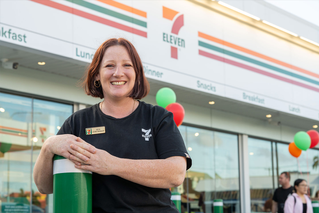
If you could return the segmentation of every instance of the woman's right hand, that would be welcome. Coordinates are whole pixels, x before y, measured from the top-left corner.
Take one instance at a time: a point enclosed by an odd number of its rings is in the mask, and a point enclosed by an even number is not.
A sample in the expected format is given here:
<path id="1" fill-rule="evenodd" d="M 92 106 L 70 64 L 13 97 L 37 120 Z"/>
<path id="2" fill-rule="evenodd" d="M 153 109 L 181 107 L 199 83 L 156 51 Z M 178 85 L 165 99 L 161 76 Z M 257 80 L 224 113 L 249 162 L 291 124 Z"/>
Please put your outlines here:
<path id="1" fill-rule="evenodd" d="M 47 146 L 47 150 L 52 154 L 52 157 L 54 154 L 62 156 L 74 162 L 74 163 L 79 162 L 85 161 L 90 158 L 92 154 L 96 153 L 96 148 L 83 140 L 80 138 L 70 134 L 65 134 L 61 135 L 57 135 L 49 137 L 45 142 L 44 145 Z M 80 153 L 75 153 L 73 149 L 72 150 L 72 145 L 75 145 L 80 147 L 84 150 Z M 71 156 L 75 156 L 73 157 L 71 159 Z"/>

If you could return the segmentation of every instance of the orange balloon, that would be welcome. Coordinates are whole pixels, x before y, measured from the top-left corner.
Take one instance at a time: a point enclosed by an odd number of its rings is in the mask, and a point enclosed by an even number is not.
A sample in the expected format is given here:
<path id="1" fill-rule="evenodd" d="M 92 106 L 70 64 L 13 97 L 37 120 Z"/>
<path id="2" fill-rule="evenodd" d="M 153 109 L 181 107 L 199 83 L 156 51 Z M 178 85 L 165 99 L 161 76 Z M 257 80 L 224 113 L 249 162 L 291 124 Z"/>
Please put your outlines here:
<path id="1" fill-rule="evenodd" d="M 296 146 L 294 142 L 292 142 L 291 144 L 290 142 L 288 149 L 290 153 L 292 156 L 297 158 L 301 155 L 302 151 L 303 150 L 301 150 Z"/>

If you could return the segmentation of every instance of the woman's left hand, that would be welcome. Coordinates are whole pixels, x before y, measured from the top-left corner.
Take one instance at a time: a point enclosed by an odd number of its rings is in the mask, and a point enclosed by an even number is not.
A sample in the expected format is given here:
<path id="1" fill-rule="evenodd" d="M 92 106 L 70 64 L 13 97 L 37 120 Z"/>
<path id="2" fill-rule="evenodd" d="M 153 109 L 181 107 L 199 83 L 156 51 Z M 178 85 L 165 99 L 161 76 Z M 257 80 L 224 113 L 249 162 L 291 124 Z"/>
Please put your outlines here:
<path id="1" fill-rule="evenodd" d="M 78 160 L 75 164 L 76 168 L 89 171 L 103 175 L 111 175 L 113 174 L 112 170 L 112 166 L 115 166 L 117 157 L 113 156 L 106 151 L 99 149 L 95 149 L 97 150 L 95 154 L 91 154 L 91 157 L 86 161 L 79 162 Z M 72 146 L 71 148 L 75 151 L 81 153 L 82 149 L 80 147 L 76 146 Z"/>

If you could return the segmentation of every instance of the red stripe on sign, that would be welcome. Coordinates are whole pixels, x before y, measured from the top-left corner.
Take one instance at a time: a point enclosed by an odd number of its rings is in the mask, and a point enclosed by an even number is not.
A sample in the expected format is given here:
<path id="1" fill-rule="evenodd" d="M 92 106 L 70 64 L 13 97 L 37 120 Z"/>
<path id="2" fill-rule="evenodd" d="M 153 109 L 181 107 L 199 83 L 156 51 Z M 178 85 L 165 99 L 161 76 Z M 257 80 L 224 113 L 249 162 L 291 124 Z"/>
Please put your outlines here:
<path id="1" fill-rule="evenodd" d="M 171 47 L 171 58 L 179 59 L 178 58 L 177 48 L 172 46 Z"/>
<path id="2" fill-rule="evenodd" d="M 113 21 L 103 18 L 96 16 L 86 12 L 81 11 L 77 9 L 73 8 L 54 2 L 47 0 L 29 0 L 46 6 L 53 8 L 69 13 L 88 19 L 105 25 L 109 26 L 128 32 L 147 38 L 147 32 L 142 31 Z"/>
<path id="3" fill-rule="evenodd" d="M 199 50 L 199 55 L 200 55 L 216 60 L 220 61 L 224 63 L 230 64 L 244 69 L 249 70 L 256 73 L 263 75 L 279 80 L 295 85 L 312 90 L 318 92 L 319 92 L 319 89 L 290 79 L 280 76 L 255 68 L 238 62 L 225 58 L 209 53 L 201 50 Z"/>

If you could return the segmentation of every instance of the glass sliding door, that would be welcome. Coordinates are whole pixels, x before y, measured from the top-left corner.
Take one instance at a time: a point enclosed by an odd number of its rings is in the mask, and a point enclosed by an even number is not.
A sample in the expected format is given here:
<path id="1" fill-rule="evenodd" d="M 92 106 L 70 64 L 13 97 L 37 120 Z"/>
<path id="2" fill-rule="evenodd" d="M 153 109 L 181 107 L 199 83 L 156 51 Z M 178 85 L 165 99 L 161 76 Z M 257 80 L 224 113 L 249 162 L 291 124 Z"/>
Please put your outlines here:
<path id="1" fill-rule="evenodd" d="M 185 180 L 182 186 L 178 187 L 179 192 L 182 194 L 182 212 L 196 212 L 213 213 L 213 203 L 214 199 L 223 199 L 224 203 L 223 204 L 224 213 L 240 213 L 239 184 L 239 172 L 238 149 L 238 135 L 223 133 L 215 131 L 185 126 L 179 127 L 187 147 L 189 153 L 193 160 L 193 164 L 191 168 L 187 173 Z"/>
<path id="2" fill-rule="evenodd" d="M 271 141 L 262 140 L 253 138 L 248 138 L 249 167 L 250 183 L 251 208 L 251 212 L 271 212 L 272 203 L 273 185 L 273 164 L 272 149 L 272 145 Z"/>
<path id="3" fill-rule="evenodd" d="M 0 205 L 1 207 L 0 212 L 35 212 L 39 213 L 44 212 L 48 213 L 52 211 L 50 200 L 50 196 L 39 193 L 34 183 L 32 175 L 34 164 L 38 156 L 43 143 L 48 137 L 55 134 L 63 123 L 66 118 L 71 115 L 73 109 L 72 105 L 62 104 L 48 101 L 44 101 L 10 94 L 0 93 Z"/>

